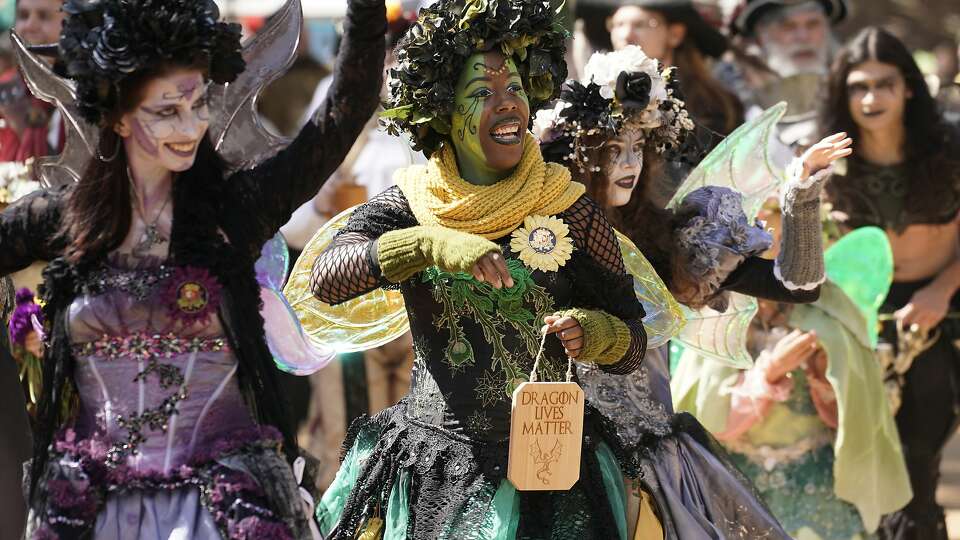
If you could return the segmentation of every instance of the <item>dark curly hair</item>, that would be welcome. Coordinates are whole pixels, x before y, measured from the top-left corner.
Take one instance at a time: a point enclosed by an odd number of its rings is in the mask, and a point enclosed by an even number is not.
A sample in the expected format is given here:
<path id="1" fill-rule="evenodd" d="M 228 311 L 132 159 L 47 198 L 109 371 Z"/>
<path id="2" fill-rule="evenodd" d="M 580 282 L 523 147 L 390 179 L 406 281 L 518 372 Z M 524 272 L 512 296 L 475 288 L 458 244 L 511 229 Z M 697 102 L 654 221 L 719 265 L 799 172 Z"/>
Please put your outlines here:
<path id="1" fill-rule="evenodd" d="M 415 148 L 429 156 L 439 148 L 450 132 L 455 99 L 455 86 L 467 59 L 473 54 L 497 48 L 516 62 L 531 102 L 531 112 L 556 97 L 567 74 L 564 56 L 567 33 L 558 20 L 552 0 L 439 0 L 430 7 L 421 10 L 419 18 L 399 43 L 396 51 L 398 66 L 390 71 L 389 95 L 382 121 L 390 134 L 409 133 Z"/>
<path id="2" fill-rule="evenodd" d="M 62 8 L 67 14 L 60 37 L 57 73 L 76 81 L 78 106 L 84 118 L 94 124 L 102 124 L 118 106 L 121 85 L 125 79 L 159 64 L 203 65 L 208 78 L 218 84 L 232 82 L 245 68 L 240 42 L 241 32 L 239 25 L 218 22 L 219 11 L 213 0 L 67 0 Z"/>

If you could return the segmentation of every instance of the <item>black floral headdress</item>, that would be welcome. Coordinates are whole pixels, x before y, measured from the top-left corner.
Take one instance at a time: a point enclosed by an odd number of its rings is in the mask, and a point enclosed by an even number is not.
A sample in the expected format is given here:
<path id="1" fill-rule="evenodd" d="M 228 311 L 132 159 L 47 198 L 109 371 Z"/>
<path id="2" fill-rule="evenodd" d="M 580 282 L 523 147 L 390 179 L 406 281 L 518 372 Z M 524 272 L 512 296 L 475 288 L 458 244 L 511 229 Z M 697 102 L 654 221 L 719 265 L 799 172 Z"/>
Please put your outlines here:
<path id="1" fill-rule="evenodd" d="M 57 72 L 76 82 L 79 110 L 87 121 L 97 125 L 117 104 L 119 84 L 134 73 L 167 62 L 188 63 L 198 60 L 208 63 L 208 76 L 215 83 L 222 84 L 234 81 L 246 67 L 241 52 L 241 30 L 239 25 L 219 22 L 219 10 L 212 0 L 67 0 L 62 9 L 67 13 L 60 39 Z"/>
<path id="2" fill-rule="evenodd" d="M 658 152 L 674 160 L 689 160 L 698 153 L 691 134 L 695 126 L 688 113 L 680 91 L 674 68 L 665 68 L 657 60 L 647 57 L 639 47 L 633 46 L 615 52 L 594 54 L 586 66 L 584 81 L 570 80 L 563 85 L 560 97 L 552 109 L 538 111 L 534 124 L 534 131 L 541 140 L 541 147 L 546 159 L 575 166 L 582 172 L 598 171 L 600 164 L 588 162 L 587 150 L 604 144 L 607 139 L 617 136 L 628 125 L 642 129 L 654 143 Z"/>
<path id="3" fill-rule="evenodd" d="M 551 0 L 439 0 L 431 6 L 422 10 L 418 20 L 400 42 L 396 51 L 398 67 L 390 71 L 389 94 L 382 122 L 391 134 L 408 133 L 416 149 L 429 155 L 438 149 L 451 130 L 451 116 L 454 110 L 455 86 L 466 60 L 476 52 L 497 48 L 517 63 L 533 110 L 556 97 L 567 72 L 564 58 L 566 31 L 559 23 Z"/>

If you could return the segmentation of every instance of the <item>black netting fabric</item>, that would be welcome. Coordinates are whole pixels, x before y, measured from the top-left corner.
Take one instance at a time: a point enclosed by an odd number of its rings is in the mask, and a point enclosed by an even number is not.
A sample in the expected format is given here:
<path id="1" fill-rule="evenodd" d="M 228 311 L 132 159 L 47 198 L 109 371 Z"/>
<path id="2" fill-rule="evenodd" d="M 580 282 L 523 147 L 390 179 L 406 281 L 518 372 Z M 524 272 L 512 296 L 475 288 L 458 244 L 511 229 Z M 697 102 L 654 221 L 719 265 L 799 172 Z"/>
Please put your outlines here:
<path id="1" fill-rule="evenodd" d="M 372 418 L 361 418 L 352 425 L 345 442 L 346 460 L 362 463 L 357 479 L 335 528 L 328 537 L 332 539 L 353 539 L 372 516 L 389 514 L 390 493 L 396 485 L 406 489 L 408 518 L 407 538 L 445 540 L 484 540 L 505 523 L 495 524 L 495 495 L 506 474 L 506 443 L 482 443 L 444 429 L 410 419 L 406 413 L 408 404 L 406 400 Z M 588 408 L 579 482 L 568 492 L 521 493 L 519 505 L 520 519 L 516 538 L 526 540 L 603 540 L 617 538 L 619 534 L 603 482 L 596 448 L 602 438 L 588 428 L 595 413 Z"/>
<path id="2" fill-rule="evenodd" d="M 393 287 L 381 275 L 375 255 L 375 240 L 387 232 L 416 226 L 417 222 L 413 215 L 405 198 L 399 188 L 393 186 L 356 209 L 345 227 L 340 231 L 332 244 L 314 263 L 311 287 L 315 295 L 324 302 L 335 305 L 371 291 L 379 287 Z"/>

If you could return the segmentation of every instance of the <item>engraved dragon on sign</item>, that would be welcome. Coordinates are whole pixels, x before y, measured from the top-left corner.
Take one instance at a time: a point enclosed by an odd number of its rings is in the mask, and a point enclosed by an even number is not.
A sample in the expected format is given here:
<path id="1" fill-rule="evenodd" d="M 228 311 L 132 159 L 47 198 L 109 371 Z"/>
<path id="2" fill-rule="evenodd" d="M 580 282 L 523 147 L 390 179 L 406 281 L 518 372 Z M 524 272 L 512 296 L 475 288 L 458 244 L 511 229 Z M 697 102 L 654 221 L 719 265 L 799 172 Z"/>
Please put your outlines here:
<path id="1" fill-rule="evenodd" d="M 534 460 L 534 464 L 540 466 L 536 474 L 537 478 L 545 484 L 549 484 L 550 480 L 549 478 L 552 473 L 550 470 L 551 465 L 559 460 L 562 454 L 562 445 L 558 439 L 549 453 L 543 452 L 537 439 L 530 447 L 530 454 Z"/>

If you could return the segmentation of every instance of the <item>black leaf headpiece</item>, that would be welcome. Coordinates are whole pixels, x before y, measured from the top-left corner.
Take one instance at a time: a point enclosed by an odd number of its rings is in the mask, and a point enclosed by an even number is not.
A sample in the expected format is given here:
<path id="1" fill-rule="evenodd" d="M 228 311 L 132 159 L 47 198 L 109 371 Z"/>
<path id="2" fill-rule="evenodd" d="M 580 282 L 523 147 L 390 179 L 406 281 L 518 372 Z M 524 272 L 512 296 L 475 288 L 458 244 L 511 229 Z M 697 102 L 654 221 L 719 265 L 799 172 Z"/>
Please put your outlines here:
<path id="1" fill-rule="evenodd" d="M 62 9 L 67 13 L 60 39 L 57 72 L 76 82 L 79 111 L 87 121 L 98 125 L 116 106 L 121 82 L 139 71 L 168 62 L 188 65 L 198 61 L 207 65 L 209 79 L 218 84 L 232 82 L 246 67 L 241 52 L 241 30 L 239 25 L 219 22 L 219 10 L 212 0 L 67 0 Z"/>
<path id="2" fill-rule="evenodd" d="M 533 110 L 556 97 L 567 72 L 564 57 L 566 32 L 557 19 L 552 0 L 439 0 L 431 6 L 422 10 L 418 20 L 401 40 L 396 51 L 398 66 L 390 72 L 389 95 L 382 121 L 390 133 L 396 135 L 405 132 L 411 137 L 415 149 L 423 151 L 428 156 L 439 148 L 452 129 L 450 123 L 455 101 L 454 88 L 467 59 L 476 52 L 497 48 L 516 62 Z"/>

